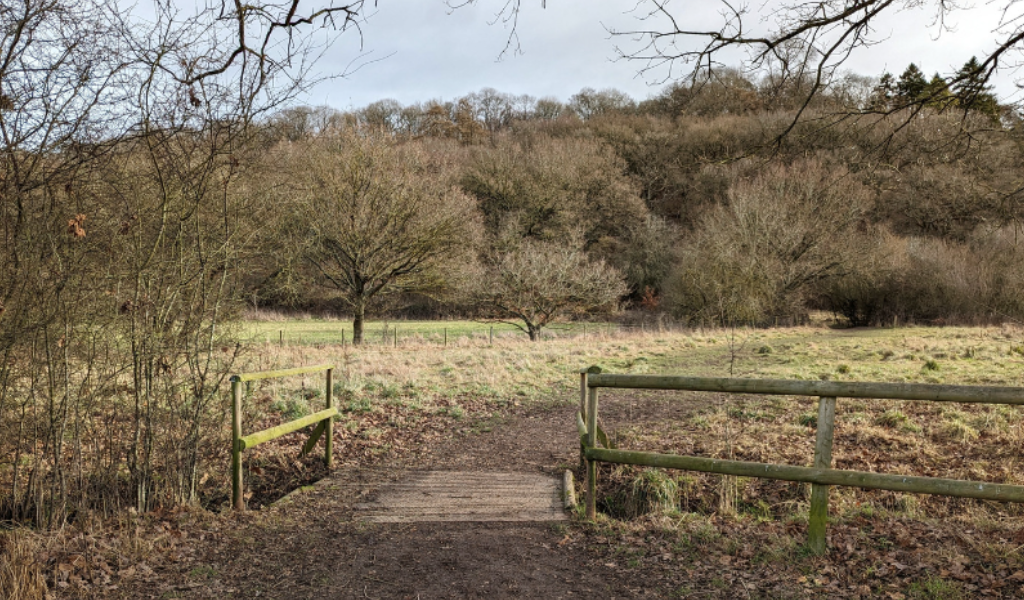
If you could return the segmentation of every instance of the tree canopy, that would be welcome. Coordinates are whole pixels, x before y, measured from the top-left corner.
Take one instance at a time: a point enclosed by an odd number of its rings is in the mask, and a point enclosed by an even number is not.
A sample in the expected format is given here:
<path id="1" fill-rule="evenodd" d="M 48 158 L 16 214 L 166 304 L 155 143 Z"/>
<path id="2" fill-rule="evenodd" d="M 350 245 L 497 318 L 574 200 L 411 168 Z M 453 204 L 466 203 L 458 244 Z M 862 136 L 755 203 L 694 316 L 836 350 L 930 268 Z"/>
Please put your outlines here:
<path id="1" fill-rule="evenodd" d="M 292 217 L 285 220 L 291 238 L 303 251 L 303 258 L 313 269 L 318 280 L 335 289 L 354 316 L 354 344 L 362 343 L 363 318 L 370 302 L 390 294 L 439 291 L 450 281 L 442 267 L 454 264 L 471 249 L 480 230 L 474 201 L 450 182 L 448 174 L 431 168 L 425 155 L 412 148 L 398 149 L 386 140 L 374 136 L 334 135 L 311 141 L 289 150 L 288 160 L 299 184 L 285 193 L 294 196 Z"/>

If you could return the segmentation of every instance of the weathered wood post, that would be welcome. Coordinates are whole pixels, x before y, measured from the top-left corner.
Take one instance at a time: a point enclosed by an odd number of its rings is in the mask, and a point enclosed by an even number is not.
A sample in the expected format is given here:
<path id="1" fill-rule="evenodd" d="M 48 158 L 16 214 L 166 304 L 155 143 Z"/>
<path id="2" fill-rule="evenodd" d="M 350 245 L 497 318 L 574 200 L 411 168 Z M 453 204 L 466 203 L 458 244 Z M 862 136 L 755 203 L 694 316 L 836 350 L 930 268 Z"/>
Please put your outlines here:
<path id="1" fill-rule="evenodd" d="M 587 385 L 590 368 L 585 368 L 580 370 L 580 396 L 579 407 L 580 413 L 583 417 L 584 421 L 586 421 L 587 413 L 587 393 L 588 387 Z"/>
<path id="2" fill-rule="evenodd" d="M 240 443 L 242 426 L 242 383 L 236 376 L 231 378 L 232 396 L 232 505 L 235 510 L 244 510 L 243 487 Z"/>
<path id="3" fill-rule="evenodd" d="M 447 347 L 447 328 L 445 328 L 443 329 L 444 335 L 444 347 Z"/>
<path id="4" fill-rule="evenodd" d="M 587 384 L 588 380 L 589 368 L 580 369 L 580 390 L 579 413 L 585 424 L 587 420 L 587 394 L 588 388 Z M 585 456 L 585 447 L 581 439 L 580 448 L 580 468 L 585 470 L 587 463 Z"/>
<path id="5" fill-rule="evenodd" d="M 493 326 L 491 326 L 489 332 L 489 344 L 492 345 L 493 345 Z"/>
<path id="6" fill-rule="evenodd" d="M 597 414 L 598 392 L 597 388 L 588 387 L 588 398 L 586 415 L 587 431 L 587 442 L 589 447 L 594 448 L 597 444 Z M 587 464 L 587 472 L 588 494 L 587 500 L 586 515 L 590 521 L 596 518 L 597 467 L 596 461 L 590 459 Z"/>
<path id="7" fill-rule="evenodd" d="M 333 416 L 326 418 L 325 427 L 325 464 L 328 470 L 332 468 L 333 445 Z M 333 406 L 333 367 L 326 369 L 326 379 L 325 408 L 330 410 Z"/>
<path id="8" fill-rule="evenodd" d="M 283 339 L 283 330 L 279 330 L 279 346 L 283 347 L 284 344 Z"/>
<path id="9" fill-rule="evenodd" d="M 823 555 L 826 550 L 826 531 L 828 515 L 828 497 L 830 486 L 812 483 L 808 529 L 808 546 L 814 554 Z M 819 405 L 814 463 L 814 469 L 829 469 L 832 465 L 832 450 L 834 433 L 835 397 L 820 397 Z"/>
<path id="10" fill-rule="evenodd" d="M 342 333 L 342 344 L 343 348 L 345 347 L 346 343 L 346 333 L 344 329 L 343 329 L 341 333 Z"/>

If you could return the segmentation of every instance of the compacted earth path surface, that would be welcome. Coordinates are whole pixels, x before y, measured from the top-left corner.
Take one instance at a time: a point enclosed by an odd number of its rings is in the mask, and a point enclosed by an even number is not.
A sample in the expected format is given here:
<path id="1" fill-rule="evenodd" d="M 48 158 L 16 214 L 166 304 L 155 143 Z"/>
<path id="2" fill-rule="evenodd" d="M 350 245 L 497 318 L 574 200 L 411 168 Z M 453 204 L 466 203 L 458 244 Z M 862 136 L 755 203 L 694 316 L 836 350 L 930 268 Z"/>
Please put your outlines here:
<path id="1" fill-rule="evenodd" d="M 498 482 L 518 474 L 548 481 L 560 480 L 564 469 L 574 467 L 579 459 L 574 423 L 575 408 L 564 404 L 558 407 L 540 407 L 512 417 L 489 431 L 460 434 L 432 452 L 424 452 L 401 464 L 380 466 L 372 470 L 340 467 L 329 477 L 263 511 L 240 516 L 231 531 L 202 543 L 192 562 L 166 568 L 147 586 L 120 590 L 126 596 L 165 598 L 413 598 L 489 598 L 662 597 L 669 591 L 640 572 L 615 569 L 597 552 L 590 551 L 571 514 L 538 513 L 544 521 L 529 520 L 468 522 L 450 521 L 381 523 L 366 518 L 383 493 L 439 471 L 484 479 L 494 473 Z M 515 503 L 517 498 L 492 498 L 496 505 Z"/>

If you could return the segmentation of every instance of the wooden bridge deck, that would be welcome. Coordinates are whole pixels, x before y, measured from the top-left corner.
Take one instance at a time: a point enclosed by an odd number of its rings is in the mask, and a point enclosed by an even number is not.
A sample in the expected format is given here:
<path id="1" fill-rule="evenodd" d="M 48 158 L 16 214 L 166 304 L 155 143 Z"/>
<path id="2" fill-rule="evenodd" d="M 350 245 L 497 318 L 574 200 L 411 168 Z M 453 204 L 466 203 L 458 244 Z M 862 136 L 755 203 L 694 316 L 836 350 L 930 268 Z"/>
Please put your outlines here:
<path id="1" fill-rule="evenodd" d="M 386 523 L 455 521 L 470 522 L 500 521 L 509 522 L 534 521 L 563 521 L 569 518 L 563 508 L 561 482 L 556 478 L 544 474 L 442 471 L 410 472 L 403 480 L 381 486 L 371 501 L 356 505 L 356 520 Z"/>

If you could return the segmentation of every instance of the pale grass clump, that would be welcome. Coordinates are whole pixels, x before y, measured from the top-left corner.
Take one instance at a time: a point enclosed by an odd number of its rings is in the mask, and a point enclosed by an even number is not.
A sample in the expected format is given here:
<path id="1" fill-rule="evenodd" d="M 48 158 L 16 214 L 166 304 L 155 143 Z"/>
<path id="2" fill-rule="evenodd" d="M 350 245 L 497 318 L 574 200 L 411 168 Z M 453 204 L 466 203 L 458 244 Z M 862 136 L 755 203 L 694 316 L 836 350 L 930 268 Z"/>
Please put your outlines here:
<path id="1" fill-rule="evenodd" d="M 663 469 L 644 469 L 630 483 L 630 492 L 627 504 L 627 512 L 635 516 L 653 513 L 663 513 L 677 510 L 679 505 L 679 486 L 670 473 Z"/>
<path id="2" fill-rule="evenodd" d="M 23 600 L 45 599 L 47 587 L 41 564 L 36 557 L 42 548 L 43 538 L 25 530 L 17 529 L 0 534 L 0 598 L 7 598 Z"/>
<path id="3" fill-rule="evenodd" d="M 326 311 L 318 313 L 283 311 L 265 308 L 250 308 L 244 311 L 241 318 L 245 321 L 258 322 L 276 322 L 309 321 L 313 320 L 329 322 L 336 322 L 345 320 L 345 318 L 335 313 Z"/>
<path id="4" fill-rule="evenodd" d="M 967 423 L 963 417 L 959 416 L 948 416 L 942 427 L 942 433 L 950 439 L 962 443 L 966 443 L 975 440 L 979 437 L 979 431 Z"/>

